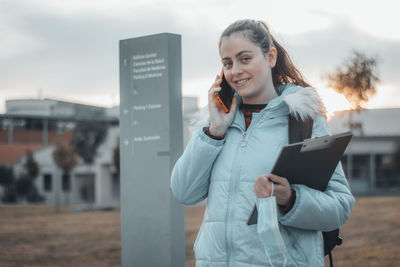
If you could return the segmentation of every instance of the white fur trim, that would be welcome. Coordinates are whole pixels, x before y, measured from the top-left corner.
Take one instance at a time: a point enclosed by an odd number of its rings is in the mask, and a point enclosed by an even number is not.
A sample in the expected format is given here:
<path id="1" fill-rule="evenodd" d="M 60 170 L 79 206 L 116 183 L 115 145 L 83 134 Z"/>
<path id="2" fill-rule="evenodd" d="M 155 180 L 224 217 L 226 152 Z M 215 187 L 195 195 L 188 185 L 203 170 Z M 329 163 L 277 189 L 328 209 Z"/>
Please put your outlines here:
<path id="1" fill-rule="evenodd" d="M 207 105 L 201 109 L 193 114 L 190 119 L 189 128 L 190 133 L 192 134 L 199 129 L 209 125 L 209 114 L 208 105 Z"/>
<path id="2" fill-rule="evenodd" d="M 289 108 L 289 112 L 297 119 L 304 120 L 308 117 L 314 118 L 319 114 L 325 117 L 327 112 L 322 100 L 318 93 L 314 88 L 310 87 L 306 87 L 300 89 L 293 94 L 289 94 L 282 99 L 287 103 Z"/>

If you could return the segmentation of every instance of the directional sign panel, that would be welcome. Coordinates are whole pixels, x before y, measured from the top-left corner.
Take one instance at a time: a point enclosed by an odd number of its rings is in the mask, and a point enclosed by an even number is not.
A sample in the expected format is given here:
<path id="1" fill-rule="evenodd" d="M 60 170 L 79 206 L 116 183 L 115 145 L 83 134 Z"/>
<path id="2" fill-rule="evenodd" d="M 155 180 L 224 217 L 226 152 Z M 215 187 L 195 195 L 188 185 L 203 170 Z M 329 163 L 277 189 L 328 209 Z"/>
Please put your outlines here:
<path id="1" fill-rule="evenodd" d="M 185 251 L 184 208 L 173 197 L 170 190 L 170 174 L 175 163 L 181 154 L 183 149 L 181 83 L 181 40 L 180 35 L 165 33 L 154 35 L 124 40 L 120 40 L 120 136 L 121 170 L 121 220 L 122 266 L 185 266 Z"/>

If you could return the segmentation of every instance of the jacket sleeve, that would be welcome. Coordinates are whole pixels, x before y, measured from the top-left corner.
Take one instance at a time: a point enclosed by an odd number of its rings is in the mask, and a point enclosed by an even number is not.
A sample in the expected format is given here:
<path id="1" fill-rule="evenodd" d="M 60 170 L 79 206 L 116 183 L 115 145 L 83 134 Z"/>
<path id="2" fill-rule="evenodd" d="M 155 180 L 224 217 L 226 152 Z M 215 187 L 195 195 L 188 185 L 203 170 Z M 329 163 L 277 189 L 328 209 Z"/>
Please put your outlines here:
<path id="1" fill-rule="evenodd" d="M 351 194 L 349 186 L 345 177 L 341 163 L 339 163 L 334 172 L 328 184 L 327 188 L 324 192 L 310 188 L 304 185 L 298 184 L 291 185 L 296 192 L 296 200 L 291 210 L 285 214 L 281 212 L 278 214 L 279 218 L 279 222 L 283 225 L 309 230 L 330 231 L 341 227 L 347 221 L 349 217 L 355 202 L 353 195 Z M 328 125 L 325 119 L 321 115 L 314 120 L 312 137 L 322 136 L 330 134 Z"/>
<path id="2" fill-rule="evenodd" d="M 183 204 L 190 205 L 194 204 L 204 199 L 208 196 L 208 191 L 211 171 L 215 160 L 222 149 L 226 139 L 219 140 L 213 139 L 206 135 L 202 129 L 200 129 L 194 133 L 187 145 L 185 150 L 181 157 L 178 159 L 172 171 L 171 178 L 171 182 L 170 186 L 173 194 L 176 199 Z"/>

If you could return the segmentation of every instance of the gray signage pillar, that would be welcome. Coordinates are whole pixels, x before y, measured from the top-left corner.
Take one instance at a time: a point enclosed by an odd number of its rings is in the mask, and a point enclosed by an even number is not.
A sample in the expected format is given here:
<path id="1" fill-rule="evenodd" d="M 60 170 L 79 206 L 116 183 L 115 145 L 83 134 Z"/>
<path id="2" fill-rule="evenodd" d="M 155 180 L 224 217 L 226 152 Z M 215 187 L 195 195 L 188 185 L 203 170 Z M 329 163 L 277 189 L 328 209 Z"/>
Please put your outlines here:
<path id="1" fill-rule="evenodd" d="M 174 34 L 164 33 L 154 35 L 124 40 L 120 41 L 120 136 L 121 192 L 121 228 L 122 250 L 122 266 L 147 266 L 151 267 L 156 266 L 176 267 L 185 266 L 185 244 L 184 207 L 173 198 L 170 189 L 170 175 L 173 167 L 183 150 L 181 83 L 181 36 Z"/>

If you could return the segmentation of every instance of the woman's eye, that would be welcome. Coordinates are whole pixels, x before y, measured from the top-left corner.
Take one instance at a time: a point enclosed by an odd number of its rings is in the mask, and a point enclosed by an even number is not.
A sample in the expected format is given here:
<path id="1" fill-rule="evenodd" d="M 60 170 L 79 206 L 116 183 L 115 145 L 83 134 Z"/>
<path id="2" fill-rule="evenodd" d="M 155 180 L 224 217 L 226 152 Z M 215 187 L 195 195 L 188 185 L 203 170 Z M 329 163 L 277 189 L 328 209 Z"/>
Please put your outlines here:
<path id="1" fill-rule="evenodd" d="M 232 63 L 228 62 L 226 62 L 222 64 L 224 65 L 222 66 L 226 67 L 230 67 Z"/>
<path id="2" fill-rule="evenodd" d="M 242 62 L 246 62 L 250 60 L 250 57 L 245 57 L 241 59 Z"/>

